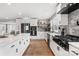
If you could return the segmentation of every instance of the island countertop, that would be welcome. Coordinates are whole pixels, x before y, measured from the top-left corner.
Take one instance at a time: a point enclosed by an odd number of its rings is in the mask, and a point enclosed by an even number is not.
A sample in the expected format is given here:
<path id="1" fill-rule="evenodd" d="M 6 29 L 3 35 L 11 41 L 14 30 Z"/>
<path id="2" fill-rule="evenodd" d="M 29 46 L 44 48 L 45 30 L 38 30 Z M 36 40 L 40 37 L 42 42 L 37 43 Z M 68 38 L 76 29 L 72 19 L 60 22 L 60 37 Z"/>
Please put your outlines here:
<path id="1" fill-rule="evenodd" d="M 13 35 L 8 35 L 8 37 L 2 38 L 0 38 L 0 47 L 5 47 L 5 46 L 10 44 L 18 40 L 18 39 L 15 38 L 20 37 L 26 33 L 21 33 L 23 34 Z M 26 34 L 29 35 L 29 33 Z M 20 40 L 21 40 L 21 39 L 20 38 Z"/>
<path id="2" fill-rule="evenodd" d="M 69 45 L 71 45 L 76 48 L 79 49 L 79 42 L 69 42 Z"/>

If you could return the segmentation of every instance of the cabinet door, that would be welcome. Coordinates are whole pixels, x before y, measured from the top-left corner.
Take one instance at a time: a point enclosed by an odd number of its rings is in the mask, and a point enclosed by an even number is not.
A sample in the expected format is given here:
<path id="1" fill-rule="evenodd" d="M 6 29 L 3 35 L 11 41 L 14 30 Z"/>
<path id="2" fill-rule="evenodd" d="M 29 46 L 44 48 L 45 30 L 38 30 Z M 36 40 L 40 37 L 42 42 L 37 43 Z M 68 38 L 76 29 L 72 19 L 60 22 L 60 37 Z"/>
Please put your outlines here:
<path id="1" fill-rule="evenodd" d="M 69 52 L 66 51 L 56 43 L 52 40 L 50 40 L 50 47 L 53 52 L 56 56 L 69 56 L 70 55 Z"/>
<path id="2" fill-rule="evenodd" d="M 58 55 L 59 53 L 57 49 L 57 44 L 52 40 L 50 40 L 50 47 L 52 51 L 55 55 Z"/>
<path id="3" fill-rule="evenodd" d="M 55 55 L 57 56 L 61 55 L 59 54 L 60 48 L 53 40 L 54 47 L 53 45 L 54 49 L 53 47 Z"/>
<path id="4" fill-rule="evenodd" d="M 16 55 L 16 47 L 17 43 L 15 41 L 13 44 L 12 42 L 9 46 L 8 44 L 7 50 L 8 49 L 7 53 L 9 53 L 7 55 L 11 56 L 9 55 L 14 56 Z"/>
<path id="5" fill-rule="evenodd" d="M 69 46 L 69 51 L 71 56 L 79 56 L 79 49 L 76 48 L 70 45 Z"/>
<path id="6" fill-rule="evenodd" d="M 62 56 L 69 56 L 70 55 L 68 51 L 64 50 L 63 48 L 59 46 L 60 48 L 59 55 Z"/>
<path id="7" fill-rule="evenodd" d="M 22 44 L 21 40 L 18 40 L 16 48 L 16 54 L 18 55 L 22 55 L 20 54 L 22 50 Z"/>

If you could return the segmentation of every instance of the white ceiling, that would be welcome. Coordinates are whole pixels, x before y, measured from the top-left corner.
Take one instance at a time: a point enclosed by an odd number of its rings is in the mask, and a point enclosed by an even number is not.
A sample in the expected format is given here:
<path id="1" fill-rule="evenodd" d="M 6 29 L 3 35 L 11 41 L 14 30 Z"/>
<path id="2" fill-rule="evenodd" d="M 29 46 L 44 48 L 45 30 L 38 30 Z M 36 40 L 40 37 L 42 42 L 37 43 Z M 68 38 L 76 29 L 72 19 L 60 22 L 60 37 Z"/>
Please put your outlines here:
<path id="1" fill-rule="evenodd" d="M 7 19 L 11 20 L 17 18 L 26 17 L 30 17 L 42 19 L 49 18 L 52 14 L 53 16 L 53 14 L 55 10 L 55 5 L 57 4 L 51 3 L 53 4 L 49 3 L 13 3 L 8 5 L 7 3 L 0 3 L 0 20 Z"/>

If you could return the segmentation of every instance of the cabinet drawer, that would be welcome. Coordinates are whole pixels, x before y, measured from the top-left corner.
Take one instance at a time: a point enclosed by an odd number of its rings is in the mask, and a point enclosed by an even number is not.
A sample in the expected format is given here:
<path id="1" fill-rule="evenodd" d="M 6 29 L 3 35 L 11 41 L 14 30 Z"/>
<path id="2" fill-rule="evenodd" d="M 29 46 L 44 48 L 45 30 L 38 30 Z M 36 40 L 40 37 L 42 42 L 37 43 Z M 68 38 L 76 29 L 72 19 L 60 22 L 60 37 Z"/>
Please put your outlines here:
<path id="1" fill-rule="evenodd" d="M 75 47 L 70 45 L 69 48 L 70 55 L 76 56 L 79 55 L 79 49 L 75 48 Z"/>
<path id="2" fill-rule="evenodd" d="M 16 55 L 16 45 L 17 44 L 13 43 L 9 45 L 8 46 L 8 51 L 6 52 L 9 52 L 8 55 L 12 55 L 12 56 Z"/>

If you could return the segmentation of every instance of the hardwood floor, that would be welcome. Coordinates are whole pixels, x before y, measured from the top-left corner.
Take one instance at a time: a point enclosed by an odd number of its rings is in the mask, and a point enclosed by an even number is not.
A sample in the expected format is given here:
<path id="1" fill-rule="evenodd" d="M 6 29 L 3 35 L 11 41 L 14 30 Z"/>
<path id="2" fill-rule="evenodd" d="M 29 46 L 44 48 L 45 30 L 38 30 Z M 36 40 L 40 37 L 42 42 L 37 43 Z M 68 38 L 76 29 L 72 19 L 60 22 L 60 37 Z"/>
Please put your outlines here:
<path id="1" fill-rule="evenodd" d="M 31 40 L 30 46 L 28 48 L 23 55 L 24 56 L 54 56 L 54 55 L 49 48 L 45 40 Z"/>

